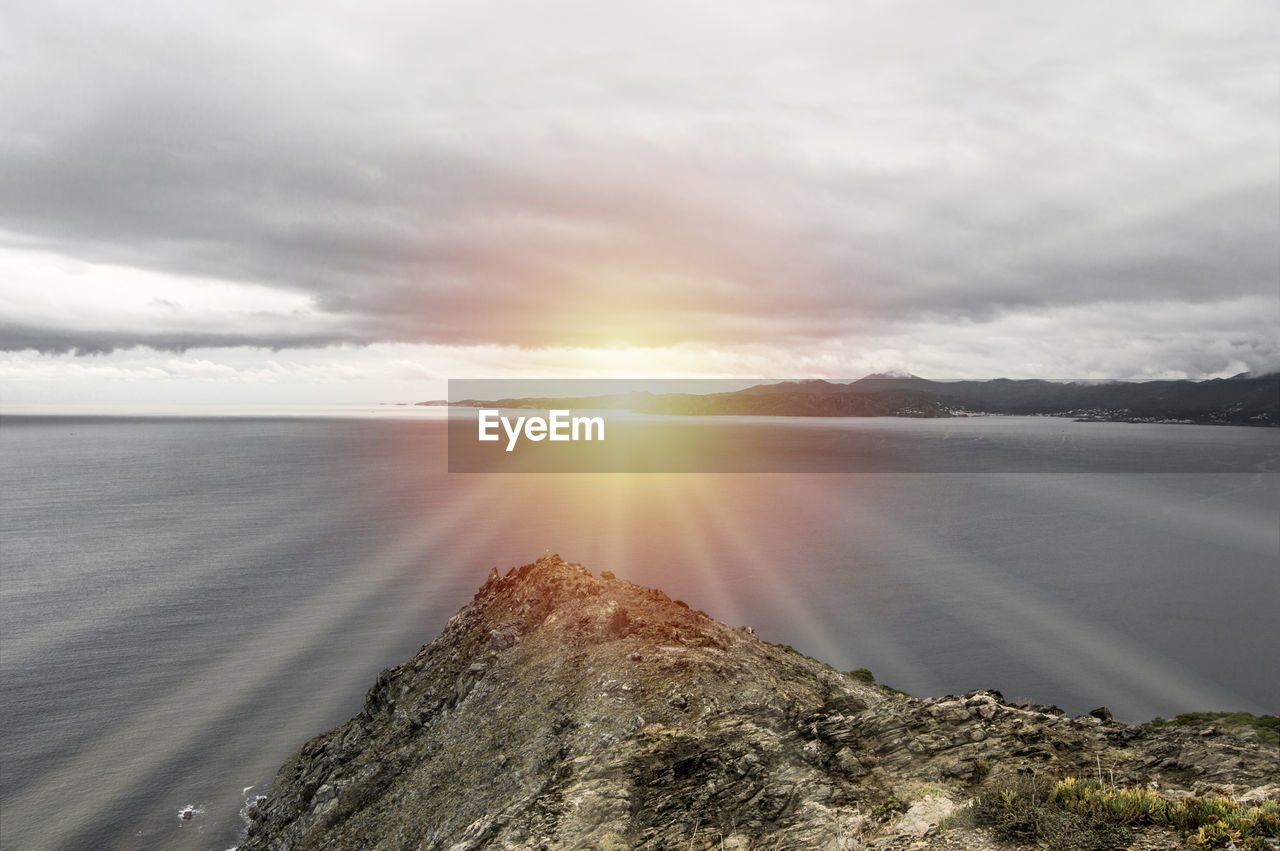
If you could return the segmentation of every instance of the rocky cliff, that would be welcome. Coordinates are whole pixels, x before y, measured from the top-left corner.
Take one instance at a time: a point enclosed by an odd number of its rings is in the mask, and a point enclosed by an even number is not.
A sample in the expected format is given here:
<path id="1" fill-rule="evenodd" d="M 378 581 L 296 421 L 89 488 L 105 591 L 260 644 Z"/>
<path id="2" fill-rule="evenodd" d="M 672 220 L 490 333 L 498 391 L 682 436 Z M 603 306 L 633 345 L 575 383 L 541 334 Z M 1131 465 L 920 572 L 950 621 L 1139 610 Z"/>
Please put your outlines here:
<path id="1" fill-rule="evenodd" d="M 1009 704 L 993 691 L 918 700 L 860 680 L 760 639 L 748 628 L 727 626 L 662 594 L 549 556 L 501 576 L 495 571 L 437 639 L 404 665 L 380 673 L 358 717 L 310 741 L 282 767 L 269 794 L 255 809 L 243 849 L 484 848 L 860 848 L 866 845 L 988 848 L 994 840 L 979 827 L 935 828 L 937 821 L 989 786 L 1011 776 L 1098 776 L 1114 784 L 1157 784 L 1166 790 L 1231 785 L 1236 791 L 1276 781 L 1276 752 L 1252 733 L 1240 736 L 1210 728 L 1148 730 L 1094 717 L 1068 718 L 1055 708 Z"/>

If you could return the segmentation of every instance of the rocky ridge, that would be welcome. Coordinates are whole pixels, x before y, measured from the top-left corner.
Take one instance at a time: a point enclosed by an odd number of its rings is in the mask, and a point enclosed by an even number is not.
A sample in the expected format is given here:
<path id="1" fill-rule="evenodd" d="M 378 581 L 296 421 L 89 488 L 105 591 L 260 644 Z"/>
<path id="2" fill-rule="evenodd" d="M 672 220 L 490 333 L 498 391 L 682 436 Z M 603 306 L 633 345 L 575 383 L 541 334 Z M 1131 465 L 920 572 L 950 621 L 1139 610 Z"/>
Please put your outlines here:
<path id="1" fill-rule="evenodd" d="M 726 848 L 998 847 L 979 829 L 936 830 L 935 824 L 987 785 L 1010 775 L 1105 775 L 1111 783 L 1156 784 L 1166 790 L 1225 789 L 1276 797 L 1277 754 L 1254 734 L 1237 735 L 1213 728 L 1148 730 L 1099 717 L 1069 718 L 1054 707 L 1009 704 L 994 690 L 919 700 L 853 678 L 791 650 L 761 641 L 748 627 L 730 627 L 663 594 L 548 556 L 501 576 L 495 571 L 436 639 L 405 664 L 380 673 L 355 719 L 310 741 L 282 767 L 268 795 L 254 810 L 243 849 Z"/>

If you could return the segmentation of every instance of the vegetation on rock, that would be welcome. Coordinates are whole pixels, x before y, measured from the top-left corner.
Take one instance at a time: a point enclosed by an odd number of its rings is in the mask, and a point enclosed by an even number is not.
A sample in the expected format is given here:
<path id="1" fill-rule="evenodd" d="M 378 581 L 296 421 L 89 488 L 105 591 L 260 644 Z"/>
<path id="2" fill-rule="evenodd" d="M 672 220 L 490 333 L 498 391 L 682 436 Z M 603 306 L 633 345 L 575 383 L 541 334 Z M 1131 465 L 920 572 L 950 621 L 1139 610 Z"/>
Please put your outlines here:
<path id="1" fill-rule="evenodd" d="M 1132 841 L 1134 828 L 1147 826 L 1178 831 L 1192 845 L 1202 848 L 1233 847 L 1261 851 L 1276 847 L 1270 840 L 1280 839 L 1280 801 L 1268 800 L 1247 804 L 1222 795 L 1170 797 L 1147 786 L 1123 787 L 1109 786 L 1096 780 L 1067 777 L 1050 784 L 1023 776 L 988 788 L 973 805 L 973 822 L 992 827 L 999 838 L 1017 843 L 1044 844 L 1054 848 L 1096 851 L 1121 847 Z"/>
<path id="2" fill-rule="evenodd" d="M 1172 719 L 1157 717 L 1143 726 L 1149 729 L 1157 729 L 1168 726 L 1195 727 L 1220 727 L 1237 732 L 1255 732 L 1263 741 L 1275 746 L 1280 745 L 1280 715 L 1266 715 L 1258 716 L 1245 712 L 1194 712 L 1181 714 Z"/>

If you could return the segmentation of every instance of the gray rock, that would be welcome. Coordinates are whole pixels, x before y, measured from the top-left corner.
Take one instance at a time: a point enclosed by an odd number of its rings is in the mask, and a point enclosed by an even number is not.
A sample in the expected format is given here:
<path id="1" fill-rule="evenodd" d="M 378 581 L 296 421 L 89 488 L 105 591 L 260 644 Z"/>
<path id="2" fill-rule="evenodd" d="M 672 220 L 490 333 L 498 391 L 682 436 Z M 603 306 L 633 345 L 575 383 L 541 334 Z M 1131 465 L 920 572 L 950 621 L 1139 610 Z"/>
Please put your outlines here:
<path id="1" fill-rule="evenodd" d="M 1137 775 L 1175 789 L 1208 777 L 1246 789 L 1274 781 L 1274 753 L 1224 730 L 1210 737 L 1174 727 L 1136 733 L 1111 722 L 1065 723 L 1054 707 L 1006 704 L 997 692 L 972 692 L 964 697 L 921 701 L 866 683 L 675 603 L 660 591 L 594 577 L 583 568 L 551 555 L 505 574 L 492 573 L 471 602 L 408 664 L 379 673 L 358 717 L 308 742 L 282 767 L 266 797 L 253 810 L 244 849 L 481 848 L 850 848 L 898 842 L 875 814 L 893 790 L 935 789 L 931 808 L 915 809 L 909 837 L 928 830 L 949 803 L 971 797 L 981 784 L 1032 769 L 1039 773 L 1090 775 L 1104 751 L 1117 778 Z"/>
<path id="2" fill-rule="evenodd" d="M 836 753 L 834 758 L 837 766 L 843 774 L 849 777 L 860 777 L 867 773 L 867 768 L 856 757 L 847 746 Z"/>

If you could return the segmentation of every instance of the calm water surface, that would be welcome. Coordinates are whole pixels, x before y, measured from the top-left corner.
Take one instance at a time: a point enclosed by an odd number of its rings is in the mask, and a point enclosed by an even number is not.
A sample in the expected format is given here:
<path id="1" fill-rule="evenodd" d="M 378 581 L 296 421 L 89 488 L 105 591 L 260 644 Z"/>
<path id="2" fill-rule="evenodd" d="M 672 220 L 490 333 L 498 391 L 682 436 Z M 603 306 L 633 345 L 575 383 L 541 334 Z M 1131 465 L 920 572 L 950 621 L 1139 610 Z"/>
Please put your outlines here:
<path id="1" fill-rule="evenodd" d="M 1081 713 L 1104 703 L 1129 721 L 1205 708 L 1280 711 L 1275 601 L 1280 598 L 1280 431 L 1255 429 L 1089 424 L 1013 419 L 945 423 L 961 439 L 1017 432 L 1010 453 L 1102 428 L 1110 441 L 1137 441 L 1145 459 L 1140 473 L 1049 472 L 996 453 L 990 472 L 718 475 L 448 475 L 442 420 L 5 418 L 0 427 L 0 844 L 5 848 L 230 848 L 240 838 L 242 808 L 305 739 L 354 715 L 379 669 L 402 661 L 431 639 L 495 566 L 504 571 L 549 551 L 666 591 L 730 623 L 752 625 L 767 640 L 787 643 L 843 669 L 868 666 L 883 681 L 921 695 L 990 687 Z M 1185 472 L 1187 456 L 1226 451 L 1236 473 L 1159 472 L 1158 456 Z M 902 440 L 936 439 L 943 425 L 878 421 Z"/>

